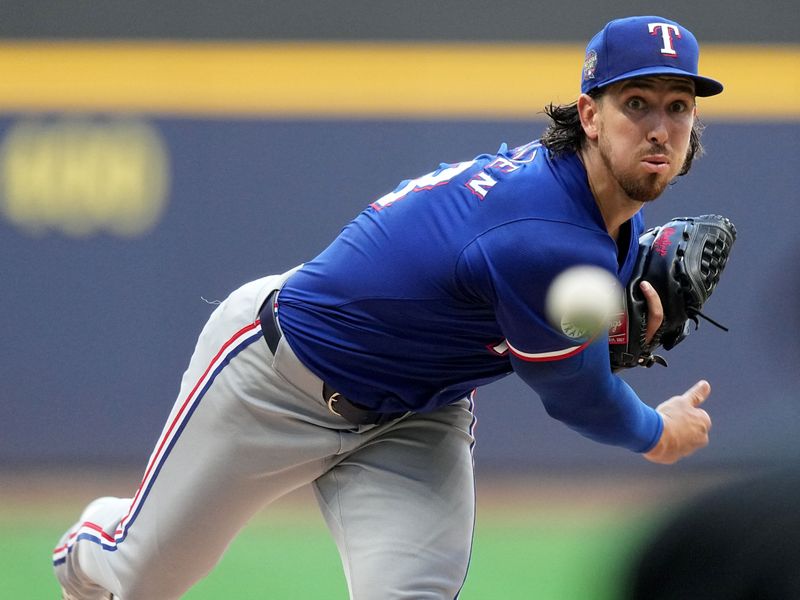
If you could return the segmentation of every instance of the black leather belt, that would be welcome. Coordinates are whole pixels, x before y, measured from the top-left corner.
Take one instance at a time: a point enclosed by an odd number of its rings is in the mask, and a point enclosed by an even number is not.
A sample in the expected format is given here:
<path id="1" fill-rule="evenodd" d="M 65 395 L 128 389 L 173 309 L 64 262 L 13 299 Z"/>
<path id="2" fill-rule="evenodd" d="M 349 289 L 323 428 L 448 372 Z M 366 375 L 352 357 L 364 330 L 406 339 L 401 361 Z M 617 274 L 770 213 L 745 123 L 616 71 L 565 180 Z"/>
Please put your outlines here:
<path id="1" fill-rule="evenodd" d="M 378 425 L 383 424 L 403 416 L 406 413 L 379 413 L 358 406 L 333 389 L 328 384 L 323 382 L 322 396 L 329 410 L 333 413 L 356 425 Z M 275 304 L 278 290 L 275 290 L 267 297 L 260 311 L 261 328 L 268 347 L 274 356 L 277 349 L 282 333 L 278 324 L 275 308 Z"/>
<path id="2" fill-rule="evenodd" d="M 275 309 L 275 303 L 278 291 L 278 289 L 269 294 L 260 310 L 259 316 L 261 323 L 262 331 L 269 349 L 274 356 L 282 334 L 278 325 Z"/>

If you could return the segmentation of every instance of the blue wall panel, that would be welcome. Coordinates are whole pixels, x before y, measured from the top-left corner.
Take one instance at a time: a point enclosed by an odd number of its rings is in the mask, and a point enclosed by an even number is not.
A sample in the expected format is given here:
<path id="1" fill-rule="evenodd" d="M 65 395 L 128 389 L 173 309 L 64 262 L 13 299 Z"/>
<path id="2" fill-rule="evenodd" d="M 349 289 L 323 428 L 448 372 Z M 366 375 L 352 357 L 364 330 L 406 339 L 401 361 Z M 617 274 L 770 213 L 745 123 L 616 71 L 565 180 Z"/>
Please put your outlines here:
<path id="1" fill-rule="evenodd" d="M 147 457 L 173 401 L 197 334 L 213 307 L 203 300 L 221 299 L 235 286 L 252 278 L 288 268 L 319 253 L 346 222 L 374 198 L 392 189 L 400 180 L 433 170 L 441 161 L 452 162 L 496 149 L 500 142 L 521 143 L 539 135 L 545 123 L 475 122 L 194 120 L 158 118 L 135 121 L 157 140 L 159 150 L 147 155 L 158 164 L 142 169 L 142 186 L 158 178 L 159 163 L 167 175 L 163 209 L 151 227 L 132 237 L 104 226 L 80 236 L 52 224 L 34 228 L 19 224 L 9 212 L 10 162 L 25 152 L 7 143 L 22 115 L 0 119 L 0 136 L 5 140 L 0 212 L 0 460 L 5 465 L 81 462 L 138 463 Z M 726 334 L 706 324 L 668 355 L 670 368 L 633 371 L 628 379 L 653 405 L 685 389 L 698 377 L 707 377 L 715 388 L 707 407 L 715 420 L 711 446 L 692 460 L 694 464 L 733 464 L 797 454 L 795 440 L 800 414 L 796 363 L 800 355 L 798 303 L 800 280 L 798 226 L 800 125 L 793 123 L 751 124 L 711 123 L 704 137 L 709 154 L 647 211 L 653 225 L 675 215 L 720 212 L 733 218 L 741 234 L 719 290 L 707 305 L 708 313 L 732 329 Z M 642 461 L 624 451 L 596 446 L 548 418 L 532 394 L 513 377 L 478 393 L 478 464 L 581 466 L 603 463 L 630 465 Z M 49 172 L 63 186 L 70 176 L 51 164 Z M 76 175 L 102 180 L 103 166 Z M 86 117 L 91 127 L 108 125 L 107 117 Z M 51 117 L 41 126 L 58 128 L 61 117 Z M 80 212 L 79 197 L 67 208 Z"/>

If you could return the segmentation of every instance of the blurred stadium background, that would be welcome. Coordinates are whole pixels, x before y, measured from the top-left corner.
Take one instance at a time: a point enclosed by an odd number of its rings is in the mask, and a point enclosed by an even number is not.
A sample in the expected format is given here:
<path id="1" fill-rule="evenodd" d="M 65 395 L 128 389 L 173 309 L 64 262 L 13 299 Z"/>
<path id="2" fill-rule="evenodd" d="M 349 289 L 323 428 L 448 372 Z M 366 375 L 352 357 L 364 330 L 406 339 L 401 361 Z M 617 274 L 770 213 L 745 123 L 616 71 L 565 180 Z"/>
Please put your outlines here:
<path id="1" fill-rule="evenodd" d="M 543 105 L 574 100 L 586 40 L 612 17 L 650 13 L 672 18 L 692 29 L 701 42 L 701 70 L 727 84 L 723 96 L 699 101 L 708 155 L 646 212 L 648 223 L 658 223 L 676 215 L 720 212 L 734 220 L 740 233 L 730 265 L 706 312 L 732 329 L 728 334 L 706 325 L 667 356 L 671 367 L 631 373 L 626 379 L 653 405 L 704 377 L 711 381 L 712 445 L 672 469 L 651 465 L 632 454 L 590 443 L 547 417 L 535 396 L 513 378 L 479 391 L 476 465 L 479 481 L 479 517 L 473 565 L 463 598 L 619 598 L 616 577 L 662 513 L 695 490 L 797 460 L 800 260 L 800 42 L 795 3 L 655 2 L 424 1 L 268 2 L 233 0 L 227 3 L 15 0 L 0 6 L 0 336 L 0 598 L 55 598 L 47 553 L 82 505 L 97 494 L 131 494 L 176 393 L 196 337 L 215 301 L 246 280 L 284 270 L 317 254 L 358 211 L 401 181 L 449 163 L 535 138 L 544 130 Z M 302 493 L 249 527 L 214 574 L 188 598 L 346 598 L 335 551 Z"/>

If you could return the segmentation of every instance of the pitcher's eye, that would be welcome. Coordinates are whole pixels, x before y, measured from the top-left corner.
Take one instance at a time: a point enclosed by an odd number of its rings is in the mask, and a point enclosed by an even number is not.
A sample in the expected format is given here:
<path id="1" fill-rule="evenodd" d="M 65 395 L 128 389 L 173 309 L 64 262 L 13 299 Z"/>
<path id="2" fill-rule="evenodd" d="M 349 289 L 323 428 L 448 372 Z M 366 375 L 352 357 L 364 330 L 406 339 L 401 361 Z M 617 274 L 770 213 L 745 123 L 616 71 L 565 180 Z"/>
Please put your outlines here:
<path id="1" fill-rule="evenodd" d="M 670 108 L 671 112 L 677 113 L 681 113 L 686 112 L 689 108 L 688 103 L 681 101 L 676 101 L 670 104 Z"/>
<path id="2" fill-rule="evenodd" d="M 626 103 L 627 107 L 633 110 L 639 110 L 643 109 L 646 105 L 643 99 L 639 97 L 631 97 Z"/>

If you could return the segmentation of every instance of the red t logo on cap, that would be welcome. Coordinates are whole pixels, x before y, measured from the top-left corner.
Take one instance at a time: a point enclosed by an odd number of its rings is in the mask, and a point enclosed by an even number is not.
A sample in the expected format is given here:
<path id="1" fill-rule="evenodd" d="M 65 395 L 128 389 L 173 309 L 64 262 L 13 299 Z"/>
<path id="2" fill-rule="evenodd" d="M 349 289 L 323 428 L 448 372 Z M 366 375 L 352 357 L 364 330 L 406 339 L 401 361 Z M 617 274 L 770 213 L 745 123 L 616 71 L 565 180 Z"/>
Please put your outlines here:
<path id="1" fill-rule="evenodd" d="M 656 35 L 659 29 L 662 39 L 663 45 L 661 49 L 661 53 L 668 56 L 676 57 L 677 53 L 674 48 L 672 34 L 679 38 L 682 36 L 679 29 L 676 25 L 665 23 L 648 23 L 648 30 L 651 35 Z"/>

